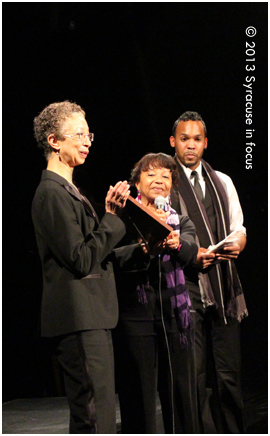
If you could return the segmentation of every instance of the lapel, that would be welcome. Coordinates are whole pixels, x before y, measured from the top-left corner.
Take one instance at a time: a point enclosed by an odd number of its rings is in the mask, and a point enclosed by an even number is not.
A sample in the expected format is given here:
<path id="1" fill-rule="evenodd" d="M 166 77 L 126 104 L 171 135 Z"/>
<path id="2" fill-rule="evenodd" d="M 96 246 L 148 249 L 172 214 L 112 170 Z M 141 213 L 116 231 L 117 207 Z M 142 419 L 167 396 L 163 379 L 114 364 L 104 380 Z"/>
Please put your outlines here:
<path id="1" fill-rule="evenodd" d="M 83 205 L 86 210 L 95 220 L 99 225 L 99 220 L 93 207 L 87 198 L 81 194 L 78 190 L 71 185 L 70 184 L 64 185 L 64 186 L 67 191 L 73 196 L 83 203 Z"/>
<path id="2" fill-rule="evenodd" d="M 207 214 L 205 208 L 203 204 L 199 199 L 196 192 L 181 166 L 175 157 L 176 162 L 179 170 L 179 176 L 180 180 L 177 189 L 180 193 L 185 205 L 188 212 L 188 215 L 195 225 L 197 234 L 199 238 L 200 244 L 203 247 L 207 247 L 216 243 Z"/>
<path id="3" fill-rule="evenodd" d="M 81 201 L 85 209 L 95 220 L 97 224 L 99 224 L 99 220 L 93 207 L 86 197 L 85 197 L 73 186 L 64 178 L 56 173 L 52 171 L 45 169 L 47 170 L 43 170 L 41 180 L 47 180 L 45 179 L 53 180 L 63 186 L 69 193 L 71 195 L 80 201 Z"/>

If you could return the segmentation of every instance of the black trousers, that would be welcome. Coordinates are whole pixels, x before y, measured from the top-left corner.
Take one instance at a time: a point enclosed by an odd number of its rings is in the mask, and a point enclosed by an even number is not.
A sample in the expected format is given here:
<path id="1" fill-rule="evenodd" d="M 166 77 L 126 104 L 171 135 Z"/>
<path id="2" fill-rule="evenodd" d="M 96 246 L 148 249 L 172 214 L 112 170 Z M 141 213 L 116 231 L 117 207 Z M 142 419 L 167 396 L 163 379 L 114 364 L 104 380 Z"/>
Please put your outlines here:
<path id="1" fill-rule="evenodd" d="M 203 309 L 199 294 L 190 293 L 193 309 L 196 309 L 195 318 L 195 350 L 196 360 L 197 382 L 199 405 L 200 433 L 212 433 L 233 434 L 244 433 L 243 414 L 243 403 L 241 391 L 241 361 L 240 338 L 240 325 L 238 321 L 228 318 L 225 324 L 214 319 L 214 313 L 209 309 Z"/>
<path id="2" fill-rule="evenodd" d="M 94 433 L 111 434 L 116 433 L 115 398 L 114 373 L 114 361 L 111 334 L 109 330 L 91 330 L 68 335 L 58 339 L 57 348 L 57 355 L 59 362 L 63 369 L 66 394 L 69 403 L 70 411 L 70 434 L 85 434 Z"/>
<path id="3" fill-rule="evenodd" d="M 161 405 L 165 434 L 179 433 L 198 434 L 196 386 L 194 354 L 194 349 L 181 349 L 179 343 L 179 333 L 168 334 L 168 342 L 170 353 L 170 362 L 168 358 L 168 352 L 163 332 L 159 329 L 156 336 L 127 336 L 114 332 L 115 342 L 116 369 L 117 391 L 119 396 L 121 415 L 121 432 L 127 434 L 153 434 L 157 433 L 156 424 L 156 401 L 158 389 Z M 171 362 L 172 378 L 169 363 Z"/>

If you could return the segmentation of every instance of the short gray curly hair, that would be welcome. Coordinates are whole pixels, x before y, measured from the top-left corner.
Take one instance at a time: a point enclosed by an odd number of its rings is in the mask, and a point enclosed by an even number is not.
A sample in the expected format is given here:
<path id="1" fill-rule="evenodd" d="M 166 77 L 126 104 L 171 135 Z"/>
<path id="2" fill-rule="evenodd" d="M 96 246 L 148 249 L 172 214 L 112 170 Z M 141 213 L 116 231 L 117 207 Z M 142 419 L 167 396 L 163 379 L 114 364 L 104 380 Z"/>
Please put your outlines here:
<path id="1" fill-rule="evenodd" d="M 67 100 L 62 102 L 53 103 L 44 108 L 37 117 L 34 118 L 34 136 L 37 142 L 38 147 L 44 151 L 44 155 L 47 161 L 52 151 L 52 148 L 48 142 L 47 139 L 50 134 L 54 134 L 56 136 L 60 139 L 61 137 L 61 131 L 62 127 L 66 120 L 76 113 L 81 113 L 85 118 L 85 113 L 83 109 L 77 104 Z"/>

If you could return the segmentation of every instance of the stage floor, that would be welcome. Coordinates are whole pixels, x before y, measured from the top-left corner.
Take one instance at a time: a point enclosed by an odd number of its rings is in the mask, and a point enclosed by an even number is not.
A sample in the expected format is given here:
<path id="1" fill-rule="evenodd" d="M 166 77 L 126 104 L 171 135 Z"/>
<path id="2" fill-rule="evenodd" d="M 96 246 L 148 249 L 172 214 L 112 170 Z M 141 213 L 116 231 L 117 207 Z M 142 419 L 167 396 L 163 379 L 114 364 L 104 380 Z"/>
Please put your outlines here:
<path id="1" fill-rule="evenodd" d="M 3 404 L 2 421 L 2 434 L 68 434 L 69 412 L 67 401 L 65 397 L 56 397 L 52 398 L 18 399 Z M 162 421 L 160 401 L 157 397 L 157 422 L 159 434 L 164 434 L 164 431 Z M 117 433 L 121 433 L 121 421 L 118 397 L 116 395 L 116 417 Z"/>
<path id="2" fill-rule="evenodd" d="M 14 400 L 3 404 L 2 421 L 2 434 L 68 434 L 68 430 L 69 414 L 67 400 L 63 397 L 55 397 L 53 398 L 21 399 Z M 245 412 L 248 434 L 268 434 L 267 401 L 267 394 L 260 394 L 258 395 L 251 395 L 245 399 Z M 164 434 L 160 404 L 157 398 L 157 408 L 158 434 Z M 117 397 L 116 415 L 117 433 L 121 433 L 121 420 L 118 399 Z"/>

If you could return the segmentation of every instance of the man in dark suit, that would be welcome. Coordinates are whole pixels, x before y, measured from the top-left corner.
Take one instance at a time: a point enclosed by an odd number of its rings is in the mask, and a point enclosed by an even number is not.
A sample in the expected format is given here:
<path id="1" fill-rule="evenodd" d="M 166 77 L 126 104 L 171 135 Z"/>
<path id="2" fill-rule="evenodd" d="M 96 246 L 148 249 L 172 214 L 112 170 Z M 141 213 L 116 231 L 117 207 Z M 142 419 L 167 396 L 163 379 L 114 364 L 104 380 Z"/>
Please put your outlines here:
<path id="1" fill-rule="evenodd" d="M 199 113 L 187 111 L 175 121 L 170 142 L 176 153 L 175 158 L 179 168 L 180 183 L 172 199 L 173 208 L 184 215 L 188 215 L 195 225 L 199 248 L 196 264 L 185 269 L 186 284 L 190 294 L 192 306 L 195 311 L 195 347 L 197 374 L 197 383 L 201 429 L 201 433 L 244 433 L 240 373 L 240 343 L 239 326 L 241 319 L 247 315 L 245 300 L 234 262 L 246 245 L 246 231 L 243 225 L 243 215 L 237 193 L 230 177 L 212 169 L 210 165 L 201 158 L 208 144 L 205 124 Z M 208 252 L 209 245 L 213 246 L 235 231 L 233 238 L 228 246 L 215 252 Z M 208 374 L 211 375 L 209 384 Z"/>
<path id="2" fill-rule="evenodd" d="M 74 167 L 84 163 L 93 140 L 93 135 L 89 130 L 84 111 L 77 104 L 66 101 L 52 104 L 45 108 L 34 121 L 35 136 L 39 147 L 43 149 L 47 162 L 47 169 L 43 171 L 41 181 L 36 191 L 32 206 L 32 215 L 43 272 L 43 291 L 41 313 L 41 336 L 53 338 L 59 362 L 63 369 L 66 393 L 70 408 L 70 433 L 116 433 L 114 375 L 113 350 L 110 330 L 115 327 L 118 317 L 118 309 L 113 271 L 110 255 L 112 250 L 125 234 L 125 226 L 117 214 L 124 207 L 129 191 L 128 182 L 119 182 L 108 190 L 105 202 L 106 213 L 100 222 L 88 200 L 82 195 L 73 183 L 72 177 Z"/>

